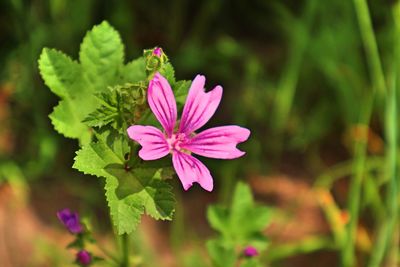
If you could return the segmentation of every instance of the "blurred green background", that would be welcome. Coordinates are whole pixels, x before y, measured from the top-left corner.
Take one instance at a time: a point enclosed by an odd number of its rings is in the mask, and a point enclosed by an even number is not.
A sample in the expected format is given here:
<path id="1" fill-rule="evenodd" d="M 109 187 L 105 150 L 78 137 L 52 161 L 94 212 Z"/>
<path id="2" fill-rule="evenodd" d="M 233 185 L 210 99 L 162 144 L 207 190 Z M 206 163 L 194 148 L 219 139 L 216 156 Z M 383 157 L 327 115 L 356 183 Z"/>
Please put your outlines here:
<path id="1" fill-rule="evenodd" d="M 43 47 L 54 47 L 76 58 L 82 38 L 92 26 L 106 20 L 119 31 L 125 45 L 126 59 L 132 59 L 141 56 L 143 49 L 161 46 L 172 62 L 178 79 L 192 79 L 198 72 L 206 75 L 208 88 L 220 83 L 224 88 L 224 96 L 220 107 L 209 125 L 239 124 L 252 130 L 251 139 L 241 147 L 247 152 L 245 157 L 232 161 L 205 160 L 215 178 L 216 190 L 210 195 L 197 188 L 183 193 L 177 181 L 173 181 L 178 200 L 176 219 L 169 223 L 150 223 L 135 237 L 137 252 L 142 253 L 142 266 L 209 266 L 204 256 L 204 236 L 213 236 L 205 218 L 206 205 L 217 202 L 228 203 L 237 180 L 250 182 L 259 201 L 275 207 L 277 220 L 265 231 L 273 243 L 264 260 L 268 266 L 399 266 L 399 178 L 398 113 L 400 62 L 400 14 L 398 1 L 336 0 L 332 1 L 258 0 L 147 1 L 43 0 L 5 0 L 0 3 L 0 234 L 5 237 L 0 246 L 0 261 L 6 266 L 69 266 L 72 258 L 63 248 L 68 242 L 56 220 L 55 211 L 65 207 L 75 208 L 95 222 L 94 227 L 106 244 L 110 243 L 107 230 L 110 226 L 101 180 L 83 176 L 71 168 L 77 143 L 56 133 L 48 117 L 58 99 L 46 88 L 38 73 L 37 60 Z M 18 257 L 21 249 L 33 257 L 29 263 Z M 15 241 L 9 232 L 22 230 Z"/>

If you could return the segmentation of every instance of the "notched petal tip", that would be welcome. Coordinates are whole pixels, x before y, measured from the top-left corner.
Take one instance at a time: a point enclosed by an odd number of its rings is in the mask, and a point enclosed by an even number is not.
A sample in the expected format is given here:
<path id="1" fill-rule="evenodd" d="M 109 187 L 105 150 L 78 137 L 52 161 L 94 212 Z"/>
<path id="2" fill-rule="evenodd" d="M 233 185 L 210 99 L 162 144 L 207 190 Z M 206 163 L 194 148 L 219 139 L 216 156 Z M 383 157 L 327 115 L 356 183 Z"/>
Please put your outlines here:
<path id="1" fill-rule="evenodd" d="M 246 152 L 239 150 L 236 146 L 240 143 L 246 141 L 250 135 L 250 130 L 236 125 L 230 125 L 226 126 L 223 126 L 211 128 L 199 133 L 191 139 L 188 143 L 184 145 L 184 148 L 196 154 L 203 156 L 212 158 L 227 159 L 234 159 L 243 156 Z"/>
<path id="2" fill-rule="evenodd" d="M 246 141 L 250 137 L 251 133 L 252 132 L 248 129 L 243 127 L 237 126 L 238 127 L 237 134 L 237 139 L 239 143 Z"/>
<path id="3" fill-rule="evenodd" d="M 193 183 L 189 184 L 182 184 L 183 187 L 185 191 L 188 191 L 193 185 Z"/>
<path id="4" fill-rule="evenodd" d="M 212 191 L 213 187 L 213 179 L 209 171 L 206 166 L 197 159 L 190 155 L 180 152 L 175 152 L 172 159 L 174 168 L 180 180 L 185 191 L 187 191 L 194 183 L 198 183 L 204 189 L 208 191 Z"/>
<path id="5" fill-rule="evenodd" d="M 211 179 L 211 183 L 199 183 L 201 187 L 205 190 L 209 192 L 212 192 L 213 190 L 213 182 Z"/>
<path id="6" fill-rule="evenodd" d="M 201 74 L 197 74 L 193 80 L 192 84 L 196 83 L 198 86 L 202 84 L 202 88 L 200 89 L 203 89 L 205 84 L 206 80 L 205 76 Z"/>

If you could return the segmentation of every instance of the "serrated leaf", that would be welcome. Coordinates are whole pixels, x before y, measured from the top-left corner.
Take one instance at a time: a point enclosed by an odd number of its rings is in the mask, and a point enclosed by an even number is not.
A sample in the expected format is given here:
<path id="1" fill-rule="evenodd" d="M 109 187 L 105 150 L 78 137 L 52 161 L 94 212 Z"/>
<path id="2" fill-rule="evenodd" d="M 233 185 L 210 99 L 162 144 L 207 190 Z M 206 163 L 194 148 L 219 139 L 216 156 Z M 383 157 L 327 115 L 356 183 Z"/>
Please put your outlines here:
<path id="1" fill-rule="evenodd" d="M 84 38 L 80 48 L 79 58 L 83 68 L 85 71 L 85 75 L 88 81 L 95 90 L 100 91 L 106 89 L 109 85 L 114 85 L 118 82 L 119 73 L 123 67 L 124 49 L 119 33 L 114 28 L 110 26 L 108 22 L 104 21 L 100 25 L 94 26 L 92 30 L 88 32 Z"/>
<path id="2" fill-rule="evenodd" d="M 167 64 L 163 64 L 160 70 L 159 69 L 160 74 L 166 78 L 168 80 L 169 84 L 174 84 L 175 82 L 175 72 L 173 67 L 171 63 L 165 63 Z"/>
<path id="3" fill-rule="evenodd" d="M 55 129 L 66 137 L 79 139 L 81 144 L 85 144 L 89 142 L 91 134 L 88 127 L 81 122 L 89 115 L 98 108 L 99 104 L 95 94 L 105 90 L 109 86 L 115 85 L 120 79 L 120 75 L 123 65 L 123 46 L 119 35 L 107 22 L 103 22 L 87 33 L 81 45 L 80 54 L 80 64 L 72 60 L 67 56 L 62 53 L 55 50 L 44 48 L 39 60 L 39 66 L 40 72 L 46 84 L 52 92 L 59 96 L 62 100 L 50 116 Z"/>
<path id="4" fill-rule="evenodd" d="M 90 111 L 93 106 L 93 97 L 88 90 L 89 86 L 85 82 L 83 78 L 81 68 L 79 64 L 73 61 L 67 56 L 62 53 L 55 50 L 44 48 L 38 62 L 41 75 L 49 89 L 63 99 L 54 110 L 50 117 L 55 128 L 59 132 L 70 138 L 77 138 L 83 143 L 87 142 L 90 138 L 90 133 L 88 128 L 80 122 Z"/>
<path id="5" fill-rule="evenodd" d="M 103 107 L 97 109 L 93 112 L 88 115 L 82 122 L 84 122 L 87 126 L 92 127 L 102 127 L 118 120 L 118 114 L 117 110 L 111 108 L 107 108 Z"/>
<path id="6" fill-rule="evenodd" d="M 45 83 L 50 89 L 53 93 L 62 98 L 73 96 L 73 89 L 76 88 L 76 83 L 80 81 L 82 77 L 82 72 L 81 67 L 78 62 L 74 61 L 69 57 L 62 53 L 53 49 L 44 48 L 38 61 L 40 73 L 43 78 Z"/>
<path id="7" fill-rule="evenodd" d="M 102 127 L 108 124 L 112 123 L 115 130 L 119 126 L 121 126 L 119 113 L 118 108 L 119 103 L 117 97 L 115 93 L 109 90 L 109 92 L 100 94 L 98 97 L 101 106 L 94 111 L 89 114 L 82 122 L 86 124 L 87 126 L 92 127 Z"/>
<path id="8" fill-rule="evenodd" d="M 128 171 L 121 165 L 112 164 L 106 167 L 105 170 L 113 176 L 119 178 L 120 185 L 118 189 L 122 189 L 116 191 L 119 197 L 124 197 L 127 193 L 134 194 L 139 197 L 145 209 L 146 213 L 156 219 L 171 220 L 174 210 L 174 206 L 175 200 L 172 191 L 172 187 L 167 182 L 153 178 L 157 171 L 155 168 L 143 168 L 137 167 Z"/>
<path id="9" fill-rule="evenodd" d="M 104 133 L 99 135 L 99 139 L 96 143 L 92 143 L 78 151 L 73 167 L 84 173 L 106 178 L 105 188 L 106 192 L 106 196 L 113 222 L 116 227 L 119 234 L 129 233 L 135 230 L 140 220 L 141 215 L 145 212 L 156 219 L 168 220 L 172 219 L 175 202 L 172 191 L 172 188 L 167 182 L 152 178 L 158 169 L 150 165 L 139 163 L 131 169 L 125 168 L 125 161 L 124 156 L 129 147 L 124 138 L 117 134 Z"/>

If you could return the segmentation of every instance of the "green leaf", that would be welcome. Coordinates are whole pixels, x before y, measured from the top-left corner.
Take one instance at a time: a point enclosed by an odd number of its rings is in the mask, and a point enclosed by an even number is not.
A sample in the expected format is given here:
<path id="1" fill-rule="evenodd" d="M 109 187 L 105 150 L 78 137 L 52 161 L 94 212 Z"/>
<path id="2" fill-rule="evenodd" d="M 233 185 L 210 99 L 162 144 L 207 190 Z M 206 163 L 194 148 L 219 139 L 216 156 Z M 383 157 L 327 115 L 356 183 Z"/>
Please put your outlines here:
<path id="1" fill-rule="evenodd" d="M 160 70 L 159 69 L 160 74 L 166 78 L 171 85 L 175 83 L 175 72 L 173 67 L 171 63 L 165 63 L 167 64 L 163 64 Z"/>
<path id="2" fill-rule="evenodd" d="M 236 256 L 235 251 L 232 247 L 228 247 L 223 244 L 220 240 L 215 239 L 211 240 L 210 240 L 206 243 L 207 249 L 214 266 L 217 267 L 231 267 L 235 266 L 235 262 L 236 262 L 238 257 Z"/>
<path id="3" fill-rule="evenodd" d="M 134 193 L 141 201 L 145 209 L 146 213 L 156 219 L 171 220 L 174 210 L 174 206 L 175 200 L 172 191 L 172 187 L 167 182 L 157 179 L 153 179 L 158 169 L 154 168 L 142 168 L 138 166 L 128 171 L 125 170 L 123 165 L 117 165 L 113 164 L 106 167 L 105 170 L 114 177 L 118 177 L 120 182 L 120 186 L 116 192 L 119 197 L 124 197 L 129 192 L 130 194 Z"/>
<path id="4" fill-rule="evenodd" d="M 123 67 L 124 53 L 124 47 L 118 32 L 107 23 L 109 22 L 103 21 L 100 25 L 94 26 L 92 30 L 88 32 L 84 38 L 80 48 L 79 58 L 83 68 L 85 71 L 85 76 L 93 88 L 98 91 L 106 89 L 109 85 L 115 85 L 118 80 L 119 73 Z"/>
<path id="5" fill-rule="evenodd" d="M 94 111 L 89 114 L 82 122 L 86 124 L 87 126 L 92 127 L 102 127 L 106 125 L 111 124 L 115 129 L 120 128 L 122 124 L 118 107 L 120 103 L 116 92 L 111 92 L 107 93 L 103 93 L 98 96 L 99 101 L 102 105 Z"/>
<path id="6" fill-rule="evenodd" d="M 153 177 L 159 168 L 149 164 L 141 164 L 140 161 L 130 169 L 126 168 L 124 156 L 129 150 L 129 146 L 123 136 L 113 133 L 104 133 L 98 136 L 99 140 L 84 147 L 78 151 L 73 167 L 84 173 L 106 178 L 105 186 L 106 196 L 113 222 L 117 229 L 118 234 L 129 233 L 135 230 L 140 220 L 141 215 L 145 212 L 156 219 L 167 220 L 171 220 L 174 211 L 175 201 L 172 191 L 172 187 L 166 182 Z"/>
<path id="7" fill-rule="evenodd" d="M 49 116 L 54 127 L 56 131 L 63 134 L 66 137 L 71 138 L 75 138 L 79 139 L 81 144 L 85 144 L 89 142 L 91 137 L 90 133 L 89 128 L 80 122 L 83 117 L 82 113 L 76 110 L 74 104 L 69 100 L 62 100 L 53 110 L 53 111 Z"/>
<path id="8" fill-rule="evenodd" d="M 187 95 L 189 90 L 190 84 L 191 86 L 191 81 L 182 80 L 177 82 L 173 85 L 173 89 L 175 97 L 177 104 L 183 106 L 186 100 Z"/>
<path id="9" fill-rule="evenodd" d="M 72 97 L 75 95 L 73 89 L 75 89 L 78 82 L 82 80 L 82 75 L 81 66 L 75 61 L 70 58 L 64 54 L 58 51 L 51 49 L 44 48 L 38 61 L 40 73 L 43 78 L 45 83 L 50 89 L 53 93 L 62 98 L 68 97 Z"/>
<path id="10" fill-rule="evenodd" d="M 146 63 L 144 57 L 140 57 L 140 58 L 134 60 L 129 63 L 123 67 L 122 74 L 122 79 L 121 84 L 126 83 L 135 83 L 146 79 Z"/>
<path id="11" fill-rule="evenodd" d="M 241 229 L 240 233 L 242 233 L 245 235 L 252 233 L 260 232 L 264 230 L 270 219 L 270 211 L 267 207 L 259 206 L 254 203 L 253 197 L 249 186 L 243 183 L 238 183 L 235 190 L 232 202 L 231 211 L 230 221 L 232 229 Z"/>
<path id="12" fill-rule="evenodd" d="M 81 46 L 80 53 L 80 64 L 62 53 L 55 50 L 44 48 L 39 59 L 39 67 L 40 73 L 46 84 L 51 90 L 62 99 L 54 111 L 50 116 L 55 129 L 66 137 L 79 139 L 81 144 L 87 144 L 91 138 L 91 134 L 88 126 L 82 123 L 87 116 L 98 108 L 99 104 L 98 99 L 94 96 L 100 92 L 106 90 L 108 86 L 112 86 L 119 82 L 123 65 L 123 46 L 119 35 L 107 22 L 103 22 L 87 33 Z"/>
<path id="13" fill-rule="evenodd" d="M 90 134 L 89 130 L 81 121 L 93 107 L 93 97 L 88 90 L 89 86 L 85 82 L 83 78 L 81 68 L 79 64 L 73 61 L 67 56 L 62 53 L 55 50 L 44 48 L 38 62 L 41 75 L 49 89 L 63 99 L 55 109 L 50 116 L 52 123 L 57 131 L 70 138 L 77 138 L 83 143 L 87 143 L 90 138 Z"/>
<path id="14" fill-rule="evenodd" d="M 268 208 L 254 203 L 253 197 L 250 188 L 245 183 L 237 183 L 234 193 L 231 206 L 228 208 L 218 205 L 213 205 L 208 208 L 207 213 L 207 217 L 211 227 L 220 233 L 225 245 L 229 245 L 233 247 L 238 246 L 244 247 L 248 245 L 252 245 L 259 249 L 264 249 L 267 244 L 266 239 L 262 233 L 270 221 L 270 209 Z"/>
<path id="15" fill-rule="evenodd" d="M 208 208 L 207 213 L 207 217 L 210 224 L 212 228 L 220 232 L 224 236 L 229 234 L 229 229 L 227 226 L 229 223 L 229 211 L 227 208 L 217 205 L 213 205 Z"/>

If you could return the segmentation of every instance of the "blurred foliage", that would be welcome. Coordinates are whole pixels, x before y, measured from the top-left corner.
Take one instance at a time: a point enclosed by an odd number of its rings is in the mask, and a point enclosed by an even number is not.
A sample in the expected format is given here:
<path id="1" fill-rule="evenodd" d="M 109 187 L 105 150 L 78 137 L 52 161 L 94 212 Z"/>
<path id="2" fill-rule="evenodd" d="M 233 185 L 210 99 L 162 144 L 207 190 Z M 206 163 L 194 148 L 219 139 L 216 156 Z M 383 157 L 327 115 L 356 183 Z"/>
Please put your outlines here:
<path id="1" fill-rule="evenodd" d="M 250 187 L 243 183 L 238 183 L 235 188 L 231 205 L 229 208 L 217 205 L 213 205 L 208 208 L 207 214 L 208 220 L 212 228 L 219 232 L 219 237 L 212 239 L 207 242 L 207 248 L 213 263 L 217 267 L 231 267 L 239 265 L 242 266 L 261 266 L 257 259 L 250 259 L 245 257 L 244 253 L 245 247 L 252 246 L 261 254 L 265 249 L 268 243 L 262 232 L 270 222 L 271 216 L 271 212 L 269 208 L 255 204 L 253 198 Z"/>
<path id="2" fill-rule="evenodd" d="M 193 1 L 149 1 L 7 0 L 0 3 L 0 127 L 0 180 L 47 184 L 49 180 L 66 184 L 72 195 L 84 200 L 94 207 L 100 202 L 92 187 L 81 188 L 82 178 L 70 170 L 73 154 L 79 144 L 65 139 L 53 131 L 48 115 L 56 104 L 56 99 L 45 87 L 38 73 L 37 60 L 43 47 L 56 47 L 77 59 L 80 41 L 88 29 L 106 19 L 119 31 L 126 46 L 124 53 L 128 59 L 141 55 L 143 48 L 161 45 L 175 67 L 177 78 L 190 80 L 197 73 L 204 73 L 212 84 L 220 83 L 225 89 L 222 105 L 211 124 L 236 123 L 250 128 L 253 132 L 250 141 L 242 146 L 248 154 L 242 159 L 222 164 L 212 159 L 206 163 L 213 167 L 221 201 L 228 204 L 237 178 L 278 172 L 288 165 L 291 171 L 310 174 L 312 183 L 320 190 L 334 196 L 330 205 L 321 205 L 331 229 L 333 238 L 301 243 L 286 250 L 297 253 L 333 247 L 345 262 L 355 261 L 345 254 L 357 255 L 359 262 L 378 267 L 385 257 L 388 262 L 399 254 L 398 243 L 390 237 L 398 236 L 399 136 L 399 78 L 400 16 L 398 1 L 361 0 L 347 1 L 290 0 L 216 1 L 211 0 Z M 374 246 L 360 245 L 357 234 L 357 223 L 362 224 Z M 341 211 L 349 211 L 351 223 L 341 228 L 334 223 Z M 188 266 L 202 266 L 197 260 L 185 260 Z M 369 16 L 372 21 L 372 38 L 368 26 Z M 374 54 L 374 39 L 376 39 L 378 55 Z M 344 180 L 346 191 L 337 185 Z M 84 181 L 98 186 L 96 181 Z M 302 244 L 311 250 L 301 250 Z M 366 12 L 363 3 L 369 6 Z"/>

